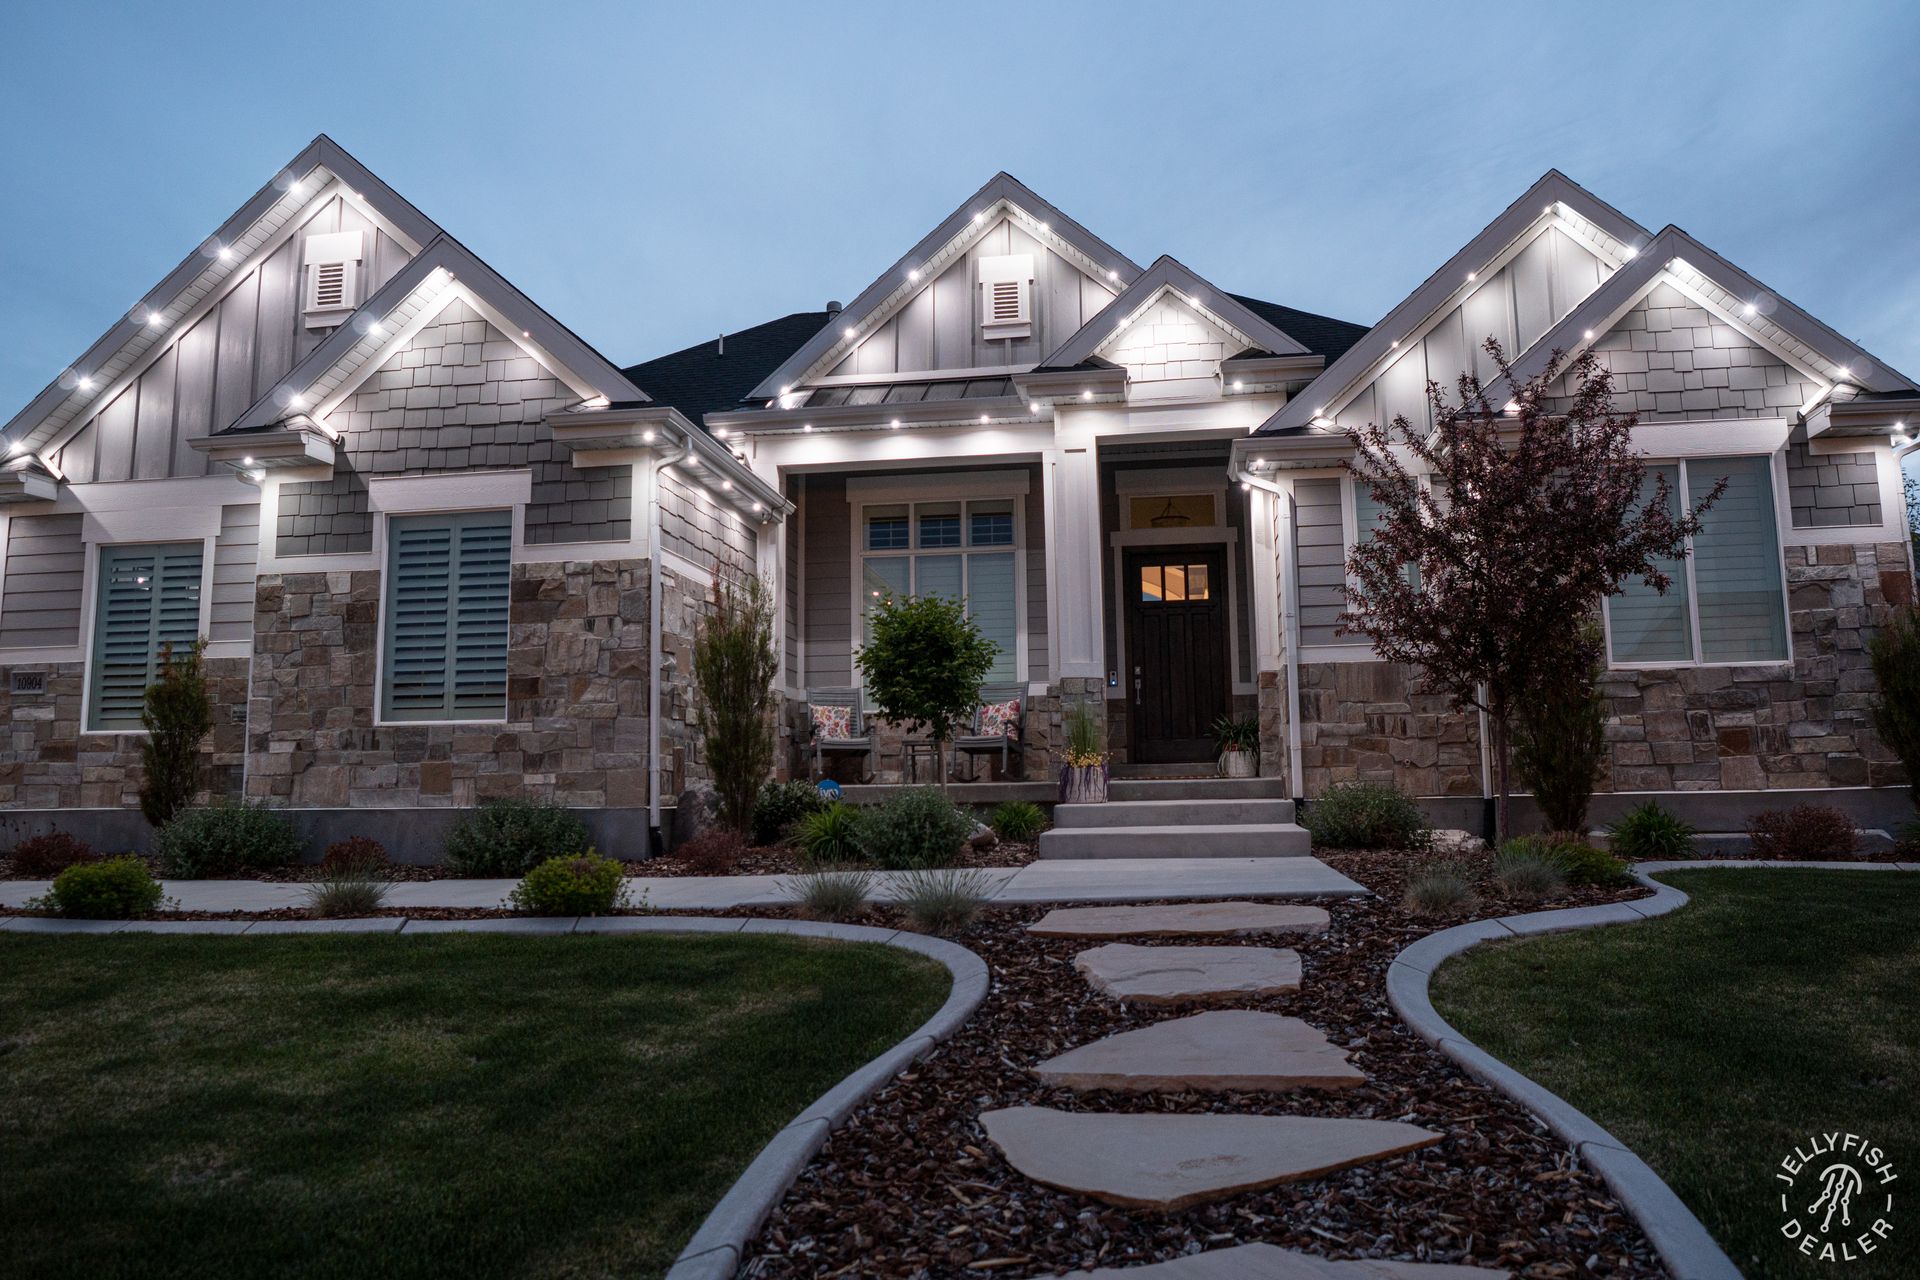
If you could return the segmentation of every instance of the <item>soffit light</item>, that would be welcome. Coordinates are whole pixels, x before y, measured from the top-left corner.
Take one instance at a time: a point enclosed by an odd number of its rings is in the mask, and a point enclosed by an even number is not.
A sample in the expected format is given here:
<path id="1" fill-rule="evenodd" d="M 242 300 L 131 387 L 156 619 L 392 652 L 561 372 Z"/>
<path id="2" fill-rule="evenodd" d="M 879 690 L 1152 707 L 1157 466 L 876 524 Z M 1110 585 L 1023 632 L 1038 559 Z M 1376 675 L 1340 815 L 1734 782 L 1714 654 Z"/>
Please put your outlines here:
<path id="1" fill-rule="evenodd" d="M 218 257 L 221 262 L 229 262 L 233 260 L 234 256 L 234 252 L 230 247 L 222 246 L 218 251 Z"/>
<path id="2" fill-rule="evenodd" d="M 1041 412 L 1041 405 L 1037 402 L 1030 402 L 1029 407 L 1029 411 L 1034 414 L 1037 414 Z"/>
<path id="3" fill-rule="evenodd" d="M 896 430 L 900 429 L 902 424 L 899 419 L 896 418 L 891 420 L 890 424 L 890 428 Z"/>
<path id="4" fill-rule="evenodd" d="M 90 376 L 82 376 L 79 378 L 78 383 L 79 389 L 83 391 L 91 391 L 94 386 L 94 379 Z"/>

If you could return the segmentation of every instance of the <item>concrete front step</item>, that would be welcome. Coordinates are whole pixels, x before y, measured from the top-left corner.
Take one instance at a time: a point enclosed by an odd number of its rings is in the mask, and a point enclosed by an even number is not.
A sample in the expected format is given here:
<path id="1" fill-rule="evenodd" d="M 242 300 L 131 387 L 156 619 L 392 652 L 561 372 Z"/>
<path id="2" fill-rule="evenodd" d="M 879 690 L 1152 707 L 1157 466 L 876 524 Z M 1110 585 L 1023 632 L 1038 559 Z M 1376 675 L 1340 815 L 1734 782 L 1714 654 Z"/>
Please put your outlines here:
<path id="1" fill-rule="evenodd" d="M 1115 827 L 1055 827 L 1041 834 L 1036 846 L 1039 859 L 1303 857 L 1311 854 L 1311 838 L 1303 828 L 1291 823 L 1216 825 L 1170 825 Z"/>
<path id="2" fill-rule="evenodd" d="M 1203 799 L 1285 799 L 1289 797 L 1285 778 L 1263 778 L 1231 779 L 1216 777 L 1172 778 L 1132 778 L 1112 777 L 1109 782 L 1110 801 L 1198 800 Z"/>
<path id="3" fill-rule="evenodd" d="M 1061 804 L 1054 807 L 1053 822 L 1057 828 L 1113 828 L 1143 826 L 1173 826 L 1282 825 L 1294 823 L 1295 805 L 1291 799 L 1240 798 L 1207 798 L 1182 800 L 1112 801 L 1094 804 Z"/>

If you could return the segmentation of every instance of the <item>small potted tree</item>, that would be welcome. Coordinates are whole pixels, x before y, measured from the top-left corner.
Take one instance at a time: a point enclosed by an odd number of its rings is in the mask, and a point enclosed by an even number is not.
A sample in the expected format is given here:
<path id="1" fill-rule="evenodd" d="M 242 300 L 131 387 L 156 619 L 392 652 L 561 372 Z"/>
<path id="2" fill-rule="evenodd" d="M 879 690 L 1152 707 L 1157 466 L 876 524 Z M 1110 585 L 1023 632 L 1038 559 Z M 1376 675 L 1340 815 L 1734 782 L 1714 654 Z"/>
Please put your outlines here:
<path id="1" fill-rule="evenodd" d="M 1066 737 L 1066 761 L 1061 774 L 1060 803 L 1099 803 L 1108 800 L 1108 763 L 1101 741 L 1101 723 L 1091 703 L 1084 698 L 1074 700 L 1067 709 L 1065 717 Z"/>
<path id="2" fill-rule="evenodd" d="M 1214 723 L 1213 732 L 1220 750 L 1218 761 L 1220 776 L 1228 778 L 1252 778 L 1258 773 L 1259 723 L 1257 718 L 1235 719 L 1230 716 L 1220 716 Z"/>

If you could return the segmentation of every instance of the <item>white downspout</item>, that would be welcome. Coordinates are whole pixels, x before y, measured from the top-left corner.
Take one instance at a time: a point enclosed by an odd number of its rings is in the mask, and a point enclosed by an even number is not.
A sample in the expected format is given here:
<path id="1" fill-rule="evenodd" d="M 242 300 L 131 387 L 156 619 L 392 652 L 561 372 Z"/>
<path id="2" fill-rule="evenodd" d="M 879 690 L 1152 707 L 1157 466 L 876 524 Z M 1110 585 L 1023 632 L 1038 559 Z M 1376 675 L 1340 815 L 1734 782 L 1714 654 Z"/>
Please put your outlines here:
<path id="1" fill-rule="evenodd" d="M 1236 460 L 1231 467 L 1232 474 L 1244 484 L 1274 496 L 1280 516 L 1276 552 L 1280 575 L 1282 641 L 1287 707 L 1287 740 L 1290 794 L 1296 800 L 1305 800 L 1301 748 L 1298 656 L 1297 574 L 1292 495 L 1279 486 L 1254 475 Z"/>
<path id="2" fill-rule="evenodd" d="M 692 441 L 684 439 L 679 445 L 656 452 L 651 461 L 647 498 L 649 575 L 649 674 L 648 815 L 650 854 L 654 851 L 653 842 L 662 841 L 660 784 L 662 645 L 664 598 L 660 503 L 662 471 L 686 456 Z"/>

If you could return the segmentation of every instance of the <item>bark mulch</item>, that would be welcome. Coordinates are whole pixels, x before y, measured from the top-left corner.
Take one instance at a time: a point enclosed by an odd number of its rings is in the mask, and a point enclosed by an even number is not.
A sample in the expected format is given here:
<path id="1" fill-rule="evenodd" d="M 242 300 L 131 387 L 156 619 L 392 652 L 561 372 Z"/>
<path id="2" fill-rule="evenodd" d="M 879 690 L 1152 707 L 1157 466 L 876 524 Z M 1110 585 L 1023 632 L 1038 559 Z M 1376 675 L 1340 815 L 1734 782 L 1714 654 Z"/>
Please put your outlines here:
<path id="1" fill-rule="evenodd" d="M 1506 1268 L 1529 1277 L 1656 1277 L 1664 1274 L 1650 1246 L 1601 1181 L 1519 1107 L 1470 1079 L 1399 1023 L 1386 1003 L 1383 975 L 1393 955 L 1421 935 L 1470 918 L 1639 897 L 1645 890 L 1581 888 L 1545 901 L 1500 900 L 1484 882 L 1479 908 L 1451 918 L 1416 918 L 1398 905 L 1402 882 L 1419 855 L 1366 852 L 1322 855 L 1381 896 L 1328 904 L 1333 923 L 1326 935 L 1247 940 L 1295 947 L 1304 962 L 1301 992 L 1242 1006 L 1302 1017 L 1349 1051 L 1370 1082 L 1344 1093 L 1137 1096 L 1043 1088 L 1026 1068 L 1063 1050 L 1194 1010 L 1133 1010 L 1097 996 L 1070 966 L 1087 941 L 1038 939 L 1022 932 L 1043 908 L 997 909 L 956 939 L 988 960 L 993 990 L 966 1027 L 857 1111 L 809 1166 L 748 1250 L 747 1275 L 761 1278 L 1047 1276 L 1080 1268 L 1140 1264 L 1256 1240 L 1331 1257 L 1378 1256 Z M 1008 1167 L 975 1121 L 984 1109 L 1024 1104 L 1090 1111 L 1319 1115 L 1403 1120 L 1446 1134 L 1434 1148 L 1302 1183 L 1246 1194 L 1172 1214 L 1125 1210 L 1035 1184 Z M 1464 855 L 1487 872 L 1491 856 Z"/>
<path id="2" fill-rule="evenodd" d="M 630 875 L 667 877 L 760 874 L 793 875 L 807 871 L 796 851 L 786 846 L 752 846 L 730 865 L 717 868 L 686 860 L 677 853 L 629 865 Z M 966 846 L 954 865 L 962 867 L 1020 867 L 1032 862 L 1036 856 L 1036 845 L 1032 842 L 998 840 L 984 847 Z"/>

